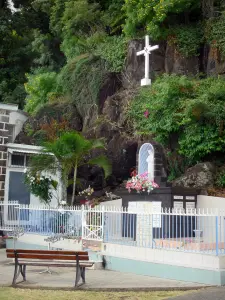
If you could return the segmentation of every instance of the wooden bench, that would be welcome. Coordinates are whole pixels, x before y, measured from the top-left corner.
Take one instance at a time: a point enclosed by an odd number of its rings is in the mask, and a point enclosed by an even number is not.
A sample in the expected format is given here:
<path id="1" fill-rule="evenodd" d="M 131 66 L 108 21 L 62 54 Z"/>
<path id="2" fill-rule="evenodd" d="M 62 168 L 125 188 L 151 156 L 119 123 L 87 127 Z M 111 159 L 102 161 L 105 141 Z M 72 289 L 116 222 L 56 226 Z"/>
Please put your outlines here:
<path id="1" fill-rule="evenodd" d="M 20 274 L 22 275 L 24 281 L 26 281 L 26 266 L 36 266 L 59 267 L 71 267 L 76 268 L 75 287 L 77 287 L 85 283 L 85 268 L 93 266 L 94 262 L 89 262 L 88 252 L 82 251 L 77 252 L 73 251 L 66 251 L 44 250 L 36 250 L 10 249 L 5 250 L 7 254 L 7 258 L 15 258 L 15 267 L 13 279 L 12 284 L 15 285 L 16 281 Z M 82 279 L 82 283 L 79 284 L 80 279 Z"/>

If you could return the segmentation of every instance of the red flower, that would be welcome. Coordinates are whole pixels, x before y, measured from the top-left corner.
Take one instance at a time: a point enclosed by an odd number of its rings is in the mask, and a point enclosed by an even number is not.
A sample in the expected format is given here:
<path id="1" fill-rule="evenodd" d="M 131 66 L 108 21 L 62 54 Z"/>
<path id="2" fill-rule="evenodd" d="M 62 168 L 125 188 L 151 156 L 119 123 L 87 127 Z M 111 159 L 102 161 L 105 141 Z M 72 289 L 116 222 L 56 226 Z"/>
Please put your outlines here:
<path id="1" fill-rule="evenodd" d="M 137 174 L 137 172 L 135 168 L 131 173 L 130 175 L 133 177 L 135 177 Z"/>

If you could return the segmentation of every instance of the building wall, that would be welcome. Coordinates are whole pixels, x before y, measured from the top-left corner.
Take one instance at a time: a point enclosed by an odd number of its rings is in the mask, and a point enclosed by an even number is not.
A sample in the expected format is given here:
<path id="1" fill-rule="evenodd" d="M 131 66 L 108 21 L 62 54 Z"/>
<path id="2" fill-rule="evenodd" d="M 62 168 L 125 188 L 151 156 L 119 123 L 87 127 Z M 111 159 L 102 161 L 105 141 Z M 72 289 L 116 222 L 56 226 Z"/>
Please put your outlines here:
<path id="1" fill-rule="evenodd" d="M 205 216 L 199 218 L 198 226 L 203 232 L 203 239 L 213 242 L 217 241 L 216 240 L 217 226 L 218 224 L 218 242 L 224 242 L 225 240 L 225 229 L 224 231 L 225 223 L 224 216 L 220 216 L 220 212 L 223 211 L 223 215 L 224 215 L 225 209 L 225 198 L 220 197 L 206 196 L 202 195 L 198 195 L 197 200 L 197 209 L 200 209 L 200 212 L 205 214 Z M 214 214 L 214 218 L 213 216 L 207 217 L 207 216 L 208 211 L 210 214 Z"/>
<path id="2" fill-rule="evenodd" d="M 225 210 L 225 198 L 219 197 L 208 196 L 202 195 L 198 195 L 197 200 L 197 209 L 201 209 L 207 210 L 207 209 L 211 211 L 212 209 L 215 213 L 216 212 L 219 210 Z"/>
<path id="3" fill-rule="evenodd" d="M 20 131 L 21 130 L 24 123 L 27 119 L 27 117 L 24 113 L 19 111 L 17 105 L 14 105 L 0 104 L 0 201 L 4 201 L 5 184 L 5 180 L 7 160 L 7 151 L 6 144 L 14 141 L 17 135 Z"/>

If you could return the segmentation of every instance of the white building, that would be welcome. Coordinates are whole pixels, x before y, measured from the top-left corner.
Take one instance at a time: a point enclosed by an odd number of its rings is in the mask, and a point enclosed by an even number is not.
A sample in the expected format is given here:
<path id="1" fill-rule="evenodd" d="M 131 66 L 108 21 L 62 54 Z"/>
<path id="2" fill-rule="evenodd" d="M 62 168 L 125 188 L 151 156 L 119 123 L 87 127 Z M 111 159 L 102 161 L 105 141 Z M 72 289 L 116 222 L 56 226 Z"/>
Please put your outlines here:
<path id="1" fill-rule="evenodd" d="M 18 201 L 19 204 L 24 204 L 39 205 L 40 201 L 38 198 L 31 194 L 24 182 L 24 171 L 28 164 L 29 159 L 31 155 L 36 155 L 41 152 L 42 148 L 38 146 L 22 144 L 15 144 L 14 141 L 22 129 L 28 117 L 24 112 L 19 110 L 17 105 L 1 104 L 0 105 L 0 204 L 3 200 L 5 204 L 11 201 Z M 53 191 L 52 206 L 56 206 L 58 204 L 61 186 L 59 183 L 57 191 Z M 53 178 L 58 181 L 59 176 Z"/>

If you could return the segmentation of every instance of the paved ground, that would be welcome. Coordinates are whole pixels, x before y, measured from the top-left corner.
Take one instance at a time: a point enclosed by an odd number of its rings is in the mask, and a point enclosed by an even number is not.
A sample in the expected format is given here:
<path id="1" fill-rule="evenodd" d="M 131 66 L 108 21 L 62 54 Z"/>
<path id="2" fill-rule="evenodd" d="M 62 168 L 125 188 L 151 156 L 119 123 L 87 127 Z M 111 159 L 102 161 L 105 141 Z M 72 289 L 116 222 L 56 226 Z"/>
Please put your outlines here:
<path id="1" fill-rule="evenodd" d="M 208 288 L 191 293 L 189 293 L 185 295 L 172 298 L 168 298 L 171 300 L 224 300 L 225 298 L 225 287 L 216 287 L 214 288 Z"/>
<path id="2" fill-rule="evenodd" d="M 137 275 L 104 270 L 87 270 L 86 278 L 87 284 L 83 285 L 85 289 L 149 289 L 164 289 L 181 288 L 194 289 L 202 285 L 190 282 L 185 282 L 166 279 L 144 276 Z M 72 288 L 74 284 L 75 272 L 72 268 L 53 268 L 54 274 L 39 274 L 40 271 L 43 271 L 43 268 L 37 267 L 31 267 L 27 269 L 27 281 L 19 284 L 20 286 L 33 287 L 65 288 Z M 0 250 L 0 286 L 7 285 L 7 286 L 11 285 L 14 269 L 13 265 L 9 265 L 10 260 L 6 260 L 5 250 Z"/>

